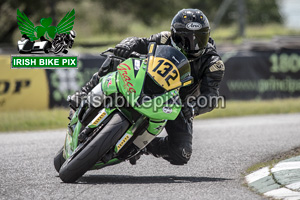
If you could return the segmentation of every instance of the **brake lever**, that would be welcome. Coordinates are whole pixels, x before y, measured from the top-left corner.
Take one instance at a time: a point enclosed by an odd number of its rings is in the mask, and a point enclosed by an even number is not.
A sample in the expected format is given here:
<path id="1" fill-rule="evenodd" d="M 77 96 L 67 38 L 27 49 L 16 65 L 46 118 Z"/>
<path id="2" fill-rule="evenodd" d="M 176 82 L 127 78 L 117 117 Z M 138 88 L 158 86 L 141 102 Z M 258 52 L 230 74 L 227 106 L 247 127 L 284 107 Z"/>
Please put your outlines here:
<path id="1" fill-rule="evenodd" d="M 114 55 L 114 52 L 115 48 L 108 48 L 107 50 L 101 53 L 100 52 L 100 56 L 108 57 L 113 58 L 115 58 L 123 61 L 126 60 L 125 58 Z M 107 53 L 111 53 L 112 54 L 107 54 Z"/>

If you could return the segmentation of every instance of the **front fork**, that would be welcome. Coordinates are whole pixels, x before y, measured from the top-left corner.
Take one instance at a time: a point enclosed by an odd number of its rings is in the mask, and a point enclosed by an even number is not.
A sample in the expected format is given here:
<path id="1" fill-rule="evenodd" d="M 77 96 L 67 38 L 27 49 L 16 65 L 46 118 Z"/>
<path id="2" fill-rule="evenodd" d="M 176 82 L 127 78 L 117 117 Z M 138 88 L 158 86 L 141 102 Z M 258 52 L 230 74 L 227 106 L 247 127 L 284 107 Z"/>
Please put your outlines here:
<path id="1" fill-rule="evenodd" d="M 66 134 L 64 149 L 63 154 L 64 158 L 66 159 L 71 156 L 75 149 L 77 148 L 78 144 L 78 138 L 82 131 L 89 130 L 93 131 L 96 128 L 101 125 L 106 118 L 116 110 L 116 108 L 108 109 L 110 108 L 103 108 L 86 127 L 82 130 L 82 124 L 78 119 L 78 114 L 80 110 L 77 110 L 73 116 L 68 126 L 68 130 Z"/>

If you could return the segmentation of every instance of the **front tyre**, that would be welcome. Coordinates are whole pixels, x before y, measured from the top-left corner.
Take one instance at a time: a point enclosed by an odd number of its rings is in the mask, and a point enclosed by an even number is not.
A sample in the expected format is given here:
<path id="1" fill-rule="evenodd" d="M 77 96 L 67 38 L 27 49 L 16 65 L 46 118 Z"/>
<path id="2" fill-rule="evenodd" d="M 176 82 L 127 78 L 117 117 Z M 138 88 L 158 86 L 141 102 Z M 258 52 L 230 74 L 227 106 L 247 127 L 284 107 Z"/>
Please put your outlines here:
<path id="1" fill-rule="evenodd" d="M 59 175 L 62 181 L 68 183 L 73 183 L 96 164 L 117 142 L 121 137 L 128 129 L 130 125 L 128 121 L 120 112 L 116 112 L 109 122 L 104 127 L 86 147 L 79 152 L 79 153 L 72 156 L 64 163 L 59 172 Z"/>
<path id="2" fill-rule="evenodd" d="M 54 50 L 54 54 L 56 54 L 60 53 L 63 49 L 64 48 L 63 44 L 59 43 L 55 45 Z"/>
<path id="3" fill-rule="evenodd" d="M 59 172 L 60 169 L 63 164 L 66 160 L 65 159 L 63 156 L 63 148 L 65 147 L 62 147 L 57 153 L 54 158 L 54 166 L 57 172 Z"/>

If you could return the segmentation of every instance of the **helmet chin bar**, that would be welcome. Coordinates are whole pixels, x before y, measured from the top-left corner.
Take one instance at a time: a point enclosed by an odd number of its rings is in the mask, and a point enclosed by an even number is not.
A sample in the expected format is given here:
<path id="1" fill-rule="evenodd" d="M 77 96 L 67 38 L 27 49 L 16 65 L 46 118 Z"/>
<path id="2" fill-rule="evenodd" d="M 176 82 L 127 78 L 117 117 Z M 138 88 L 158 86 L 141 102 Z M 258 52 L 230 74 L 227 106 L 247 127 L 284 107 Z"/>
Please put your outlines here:
<path id="1" fill-rule="evenodd" d="M 206 49 L 200 49 L 202 50 L 198 50 L 198 52 L 194 53 L 188 53 L 188 54 L 193 56 L 196 57 L 200 57 L 202 54 L 203 56 L 203 54 L 205 50 Z"/>
<path id="2" fill-rule="evenodd" d="M 202 49 L 197 52 L 190 53 L 185 51 L 186 50 L 182 49 L 176 45 L 176 44 L 173 40 L 171 36 L 171 42 L 172 46 L 176 48 L 178 50 L 182 52 L 189 60 L 190 61 L 192 61 L 196 59 L 202 55 L 203 55 L 203 54 L 205 50 L 206 49 Z"/>

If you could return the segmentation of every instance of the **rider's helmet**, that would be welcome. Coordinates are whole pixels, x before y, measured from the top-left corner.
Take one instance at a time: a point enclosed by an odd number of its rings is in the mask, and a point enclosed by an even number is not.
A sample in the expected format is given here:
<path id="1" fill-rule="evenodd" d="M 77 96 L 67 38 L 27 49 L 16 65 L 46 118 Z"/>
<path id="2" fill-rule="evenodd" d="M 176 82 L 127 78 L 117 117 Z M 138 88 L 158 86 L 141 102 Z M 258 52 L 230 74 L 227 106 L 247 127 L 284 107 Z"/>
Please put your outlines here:
<path id="1" fill-rule="evenodd" d="M 182 9 L 176 14 L 171 23 L 171 41 L 173 46 L 183 52 L 188 58 L 188 59 L 192 60 L 201 56 L 204 52 L 209 39 L 210 31 L 210 27 L 209 22 L 207 18 L 200 9 Z"/>
<path id="2" fill-rule="evenodd" d="M 70 38 L 74 40 L 74 39 L 76 36 L 76 32 L 73 30 L 72 29 L 69 33 Z"/>

